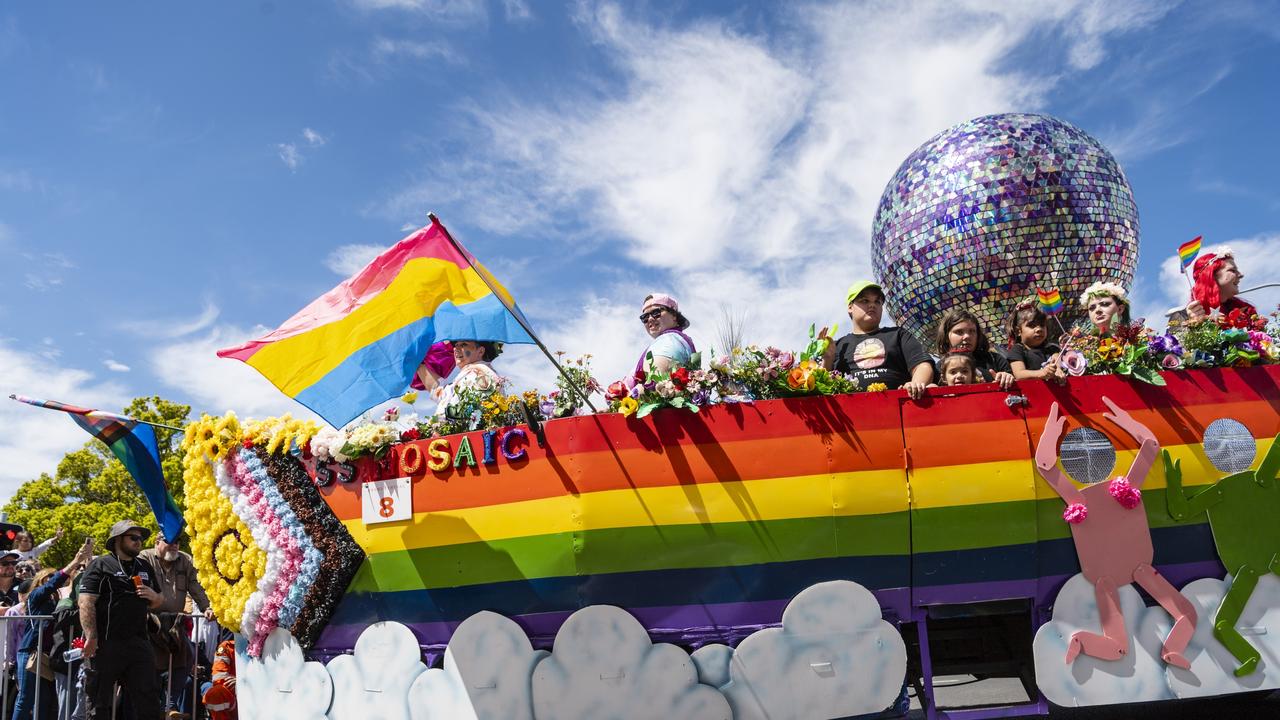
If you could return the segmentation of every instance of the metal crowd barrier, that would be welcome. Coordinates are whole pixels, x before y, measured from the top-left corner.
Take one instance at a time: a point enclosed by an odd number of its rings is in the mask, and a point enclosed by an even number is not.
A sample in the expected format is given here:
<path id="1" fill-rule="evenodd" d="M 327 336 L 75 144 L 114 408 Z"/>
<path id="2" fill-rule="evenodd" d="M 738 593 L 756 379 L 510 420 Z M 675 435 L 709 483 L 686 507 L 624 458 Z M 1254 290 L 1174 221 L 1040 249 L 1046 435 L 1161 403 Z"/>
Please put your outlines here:
<path id="1" fill-rule="evenodd" d="M 37 621 L 36 668 L 37 687 L 34 691 L 32 717 L 39 720 L 41 694 L 39 687 L 45 622 L 53 619 L 52 615 L 0 615 L 0 621 L 5 629 L 0 654 L 4 659 L 4 667 L 0 672 L 0 719 L 10 717 L 10 687 L 8 665 L 14 665 L 15 681 L 25 669 L 17 667 L 16 647 L 25 631 L 25 624 L 15 627 L 11 624 L 18 621 Z M 67 671 L 62 693 L 54 692 L 58 703 L 58 720 L 71 720 L 73 703 L 69 701 L 72 695 L 78 692 L 78 675 L 82 659 L 67 660 Z M 191 696 L 191 717 L 197 717 L 199 708 L 199 669 L 202 658 L 199 651 L 199 641 L 187 636 L 186 641 L 192 643 L 192 661 L 190 670 Z M 173 654 L 170 653 L 167 680 L 164 684 L 164 708 L 166 711 L 172 698 L 171 689 L 173 682 Z M 165 616 L 174 616 L 175 622 L 180 618 L 191 618 L 195 623 L 193 631 L 204 618 L 203 614 L 191 613 L 166 613 Z M 112 720 L 117 716 L 115 710 L 119 703 L 120 686 L 116 685 L 114 694 Z M 9 634 L 14 632 L 20 633 L 15 641 Z M 9 657 L 10 648 L 14 648 L 14 657 Z"/>

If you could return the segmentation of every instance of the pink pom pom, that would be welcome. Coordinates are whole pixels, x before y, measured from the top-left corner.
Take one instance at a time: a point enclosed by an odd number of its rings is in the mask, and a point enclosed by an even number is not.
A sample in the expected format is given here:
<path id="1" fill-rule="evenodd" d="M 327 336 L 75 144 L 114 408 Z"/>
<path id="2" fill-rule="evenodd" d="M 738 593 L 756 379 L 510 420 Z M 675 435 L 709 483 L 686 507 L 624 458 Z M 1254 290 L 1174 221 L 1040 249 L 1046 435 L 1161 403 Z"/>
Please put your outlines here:
<path id="1" fill-rule="evenodd" d="M 1078 524 L 1082 522 L 1086 519 L 1088 514 L 1087 507 L 1081 503 L 1071 503 L 1065 509 L 1063 513 L 1063 517 L 1066 522 L 1074 524 Z"/>
<path id="2" fill-rule="evenodd" d="M 1127 509 L 1134 509 L 1141 503 L 1141 492 L 1137 488 L 1133 487 L 1127 479 L 1123 477 L 1115 477 L 1109 484 L 1109 491 L 1113 498 L 1123 507 Z"/>

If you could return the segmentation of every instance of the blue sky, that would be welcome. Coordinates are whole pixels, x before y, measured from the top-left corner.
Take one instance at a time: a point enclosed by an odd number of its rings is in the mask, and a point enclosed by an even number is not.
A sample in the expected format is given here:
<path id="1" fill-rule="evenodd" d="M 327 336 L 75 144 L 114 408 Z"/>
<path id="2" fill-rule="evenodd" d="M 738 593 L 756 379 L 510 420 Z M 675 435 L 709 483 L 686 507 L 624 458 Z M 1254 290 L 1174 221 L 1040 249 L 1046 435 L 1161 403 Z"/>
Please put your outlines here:
<path id="1" fill-rule="evenodd" d="M 712 345 L 721 308 L 747 314 L 747 339 L 799 348 L 809 323 L 837 321 L 849 280 L 868 274 L 871 215 L 886 181 L 911 150 L 951 124 L 994 111 L 1046 111 L 1084 128 L 1114 151 L 1133 185 L 1142 222 L 1142 256 L 1133 297 L 1143 315 L 1178 302 L 1183 282 L 1168 261 L 1174 246 L 1196 234 L 1235 247 L 1250 281 L 1280 280 L 1279 92 L 1280 12 L 1273 3 L 1008 3 L 926 3 L 532 2 L 517 0 L 338 0 L 312 3 L 227 3 L 216 7 L 5 4 L 0 20 L 0 390 L 117 409 L 136 395 L 160 394 L 208 411 L 260 416 L 300 409 L 247 369 L 212 352 L 272 328 L 434 212 L 507 283 L 552 349 L 593 353 L 601 380 L 623 375 L 643 343 L 636 305 L 647 291 L 667 289 L 683 301 L 701 345 Z M 0 499 L 85 440 L 66 418 L 7 402 L 0 409 Z M 498 365 L 521 385 L 551 386 L 549 368 L 527 349 L 514 349 Z"/>

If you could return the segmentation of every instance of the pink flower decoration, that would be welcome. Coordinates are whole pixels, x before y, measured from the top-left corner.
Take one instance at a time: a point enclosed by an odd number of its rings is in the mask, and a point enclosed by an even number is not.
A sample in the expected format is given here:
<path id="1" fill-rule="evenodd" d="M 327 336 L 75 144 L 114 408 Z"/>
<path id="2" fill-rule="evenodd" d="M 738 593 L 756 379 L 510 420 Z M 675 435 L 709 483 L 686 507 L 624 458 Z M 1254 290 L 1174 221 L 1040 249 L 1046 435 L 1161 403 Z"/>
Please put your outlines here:
<path id="1" fill-rule="evenodd" d="M 1127 479 L 1123 477 L 1117 477 L 1109 482 L 1109 491 L 1113 498 L 1123 507 L 1127 509 L 1134 509 L 1141 503 L 1141 492 L 1137 488 L 1133 487 Z"/>
<path id="2" fill-rule="evenodd" d="M 1065 509 L 1063 513 L 1063 517 L 1066 522 L 1073 524 L 1078 524 L 1082 522 L 1086 519 L 1088 514 L 1087 507 L 1082 503 L 1071 503 Z"/>
<path id="3" fill-rule="evenodd" d="M 1162 368 L 1171 370 L 1180 368 L 1183 365 L 1180 357 L 1171 353 L 1169 353 L 1162 358 L 1161 363 Z"/>

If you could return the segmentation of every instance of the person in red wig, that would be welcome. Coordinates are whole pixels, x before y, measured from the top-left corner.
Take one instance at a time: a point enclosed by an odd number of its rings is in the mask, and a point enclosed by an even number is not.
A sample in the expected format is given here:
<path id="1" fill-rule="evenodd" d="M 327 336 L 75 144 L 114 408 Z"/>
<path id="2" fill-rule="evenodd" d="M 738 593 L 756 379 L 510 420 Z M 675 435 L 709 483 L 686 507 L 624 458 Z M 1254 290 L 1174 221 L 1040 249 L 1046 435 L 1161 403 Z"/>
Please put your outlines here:
<path id="1" fill-rule="evenodd" d="M 1244 276 L 1239 270 L 1231 250 L 1223 247 L 1218 253 L 1207 253 L 1196 259 L 1192 271 L 1193 278 L 1192 299 L 1186 309 L 1189 319 L 1193 321 L 1204 319 L 1215 310 L 1225 315 L 1239 309 L 1246 318 L 1257 314 L 1256 308 L 1238 297 L 1240 283 Z"/>

